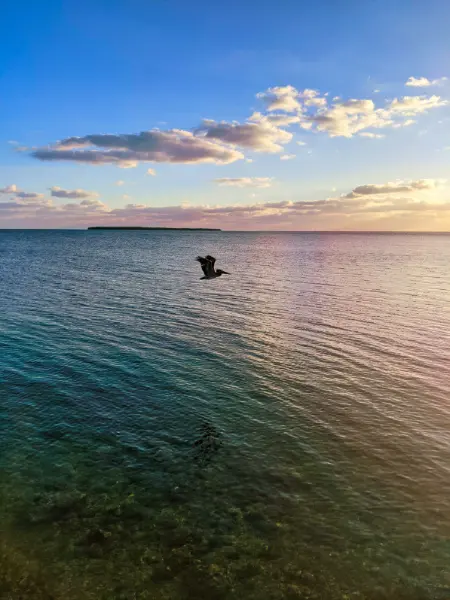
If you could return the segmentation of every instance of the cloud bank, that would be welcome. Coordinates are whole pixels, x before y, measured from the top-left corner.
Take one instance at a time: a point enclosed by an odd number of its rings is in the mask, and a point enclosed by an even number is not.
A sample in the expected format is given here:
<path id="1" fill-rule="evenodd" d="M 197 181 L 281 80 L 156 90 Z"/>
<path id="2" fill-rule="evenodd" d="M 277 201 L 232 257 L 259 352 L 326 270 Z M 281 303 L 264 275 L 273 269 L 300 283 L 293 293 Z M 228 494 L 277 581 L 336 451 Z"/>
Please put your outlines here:
<path id="1" fill-rule="evenodd" d="M 196 206 L 185 203 L 179 206 L 168 206 L 164 207 L 130 203 L 121 208 L 112 208 L 96 199 L 84 199 L 79 202 L 55 205 L 51 199 L 35 198 L 31 203 L 17 197 L 0 203 L 0 213 L 3 226 L 12 227 L 86 227 L 92 225 L 134 225 L 219 227 L 225 229 L 238 229 L 343 230 L 347 229 L 450 230 L 450 200 L 439 200 L 438 190 L 444 186 L 442 180 L 423 179 L 412 181 L 399 181 L 359 185 L 343 196 L 307 201 L 284 201 L 222 206 L 214 205 Z M 224 184 L 248 187 L 237 177 L 234 183 Z"/>
<path id="2" fill-rule="evenodd" d="M 302 129 L 317 133 L 325 133 L 331 137 L 352 137 L 356 134 L 375 139 L 384 135 L 370 130 L 404 127 L 413 124 L 414 120 L 407 117 L 416 117 L 433 109 L 447 105 L 448 101 L 436 95 L 405 96 L 387 101 L 381 106 L 376 106 L 372 99 L 360 99 L 354 98 L 343 100 L 339 97 L 334 97 L 330 105 L 327 95 L 311 89 L 298 90 L 292 86 L 270 88 L 265 92 L 257 93 L 257 98 L 262 99 L 265 104 L 269 114 L 255 113 L 249 119 L 256 119 L 260 122 L 273 122 L 277 118 L 278 126 L 282 124 L 286 126 L 298 122 Z M 444 79 L 428 82 L 433 86 Z M 271 111 L 279 111 L 275 116 Z"/>
<path id="3" fill-rule="evenodd" d="M 82 190 L 84 189 L 66 190 L 58 186 L 54 186 L 50 188 L 51 192 L 51 196 L 60 198 L 81 199 L 95 196 L 99 196 L 97 192 Z"/>
<path id="4" fill-rule="evenodd" d="M 113 165 L 123 168 L 132 168 L 144 163 L 209 164 L 226 165 L 245 158 L 245 151 L 263 153 L 282 153 L 285 147 L 293 138 L 292 128 L 302 131 L 325 134 L 331 137 L 352 137 L 357 134 L 367 138 L 378 139 L 384 136 L 378 130 L 395 129 L 413 124 L 420 115 L 434 109 L 447 105 L 448 101 L 437 95 L 405 96 L 389 100 L 377 106 L 372 99 L 354 98 L 344 100 L 336 96 L 330 101 L 327 94 L 311 88 L 300 90 L 291 85 L 271 87 L 255 95 L 262 104 L 265 110 L 253 112 L 244 122 L 206 119 L 190 130 L 180 129 L 154 129 L 137 133 L 97 133 L 68 137 L 47 146 L 30 149 L 16 147 L 16 151 L 29 152 L 32 157 L 41 161 L 62 161 L 96 165 Z M 425 78 L 410 78 L 406 85 L 414 87 L 424 87 L 437 84 L 446 78 L 430 81 Z M 155 174 L 150 167 L 147 174 Z"/>

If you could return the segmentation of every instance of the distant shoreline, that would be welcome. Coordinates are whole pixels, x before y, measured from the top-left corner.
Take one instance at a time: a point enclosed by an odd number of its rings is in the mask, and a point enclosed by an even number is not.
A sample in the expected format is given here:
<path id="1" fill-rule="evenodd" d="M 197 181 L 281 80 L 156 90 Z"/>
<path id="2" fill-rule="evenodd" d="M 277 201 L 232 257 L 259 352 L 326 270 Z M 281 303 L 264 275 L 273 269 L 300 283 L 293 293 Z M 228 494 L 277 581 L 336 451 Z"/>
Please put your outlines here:
<path id="1" fill-rule="evenodd" d="M 450 236 L 450 231 L 378 231 L 362 230 L 358 231 L 326 230 L 236 230 L 227 229 L 225 230 L 214 228 L 188 228 L 142 227 L 107 227 L 96 226 L 85 228 L 4 228 L 0 227 L 0 233 L 35 232 L 85 232 L 88 230 L 147 230 L 176 231 L 210 231 L 231 234 L 267 234 L 274 235 L 278 234 L 313 235 L 358 235 L 403 236 Z"/>
<path id="2" fill-rule="evenodd" d="M 189 228 L 167 227 L 152 227 L 130 226 L 93 226 L 88 228 L 88 230 L 153 230 L 176 231 L 221 231 L 221 229 L 211 228 Z"/>

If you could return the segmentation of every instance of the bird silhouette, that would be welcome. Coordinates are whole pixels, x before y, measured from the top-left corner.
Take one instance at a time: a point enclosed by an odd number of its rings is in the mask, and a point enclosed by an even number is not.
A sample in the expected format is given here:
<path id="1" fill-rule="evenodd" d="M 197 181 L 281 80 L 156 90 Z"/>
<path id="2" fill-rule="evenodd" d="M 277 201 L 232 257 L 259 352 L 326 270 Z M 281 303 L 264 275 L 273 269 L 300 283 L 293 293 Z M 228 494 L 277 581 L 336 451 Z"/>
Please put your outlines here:
<path id="1" fill-rule="evenodd" d="M 214 270 L 216 259 L 210 255 L 208 255 L 204 257 L 198 256 L 196 259 L 201 265 L 204 275 L 201 279 L 211 279 L 219 277 L 224 274 L 231 274 L 221 269 Z"/>

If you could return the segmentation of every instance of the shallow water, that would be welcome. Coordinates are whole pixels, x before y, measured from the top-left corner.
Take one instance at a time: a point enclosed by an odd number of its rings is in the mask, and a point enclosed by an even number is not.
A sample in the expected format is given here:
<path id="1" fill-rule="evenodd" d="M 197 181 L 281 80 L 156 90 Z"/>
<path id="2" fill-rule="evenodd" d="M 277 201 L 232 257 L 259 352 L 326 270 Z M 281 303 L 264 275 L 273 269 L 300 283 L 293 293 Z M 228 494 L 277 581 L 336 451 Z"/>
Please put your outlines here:
<path id="1" fill-rule="evenodd" d="M 369 599 L 442 600 L 450 598 L 450 278 L 450 236 L 162 232 L 27 232 L 0 232 L 0 523 L 0 598 L 105 599 Z M 211 252 L 232 276 L 204 283 L 194 257 Z"/>

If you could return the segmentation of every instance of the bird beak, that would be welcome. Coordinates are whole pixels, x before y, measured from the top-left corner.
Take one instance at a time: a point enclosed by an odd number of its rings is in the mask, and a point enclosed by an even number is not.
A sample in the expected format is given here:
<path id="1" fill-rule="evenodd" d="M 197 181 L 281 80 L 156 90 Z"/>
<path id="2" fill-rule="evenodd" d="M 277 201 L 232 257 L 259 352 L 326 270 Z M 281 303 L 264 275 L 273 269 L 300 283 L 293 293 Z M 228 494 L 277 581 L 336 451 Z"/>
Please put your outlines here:
<path id="1" fill-rule="evenodd" d="M 223 274 L 231 274 L 229 272 L 223 271 Z"/>

